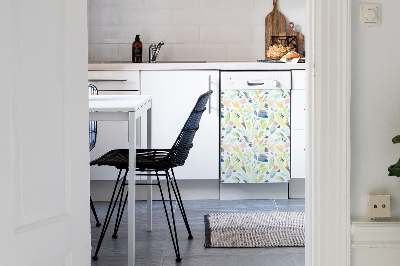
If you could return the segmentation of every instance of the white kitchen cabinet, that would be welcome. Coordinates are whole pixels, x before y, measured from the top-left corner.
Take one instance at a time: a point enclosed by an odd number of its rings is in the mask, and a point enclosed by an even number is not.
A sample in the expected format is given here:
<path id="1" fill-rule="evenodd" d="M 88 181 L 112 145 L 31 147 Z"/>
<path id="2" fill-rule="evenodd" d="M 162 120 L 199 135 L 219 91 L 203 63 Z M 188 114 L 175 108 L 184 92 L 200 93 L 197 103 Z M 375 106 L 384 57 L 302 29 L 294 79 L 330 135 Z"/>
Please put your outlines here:
<path id="1" fill-rule="evenodd" d="M 305 178 L 305 158 L 306 136 L 305 132 L 306 124 L 305 126 L 306 116 L 306 70 L 292 70 L 292 80 L 291 103 L 291 178 Z"/>
<path id="2" fill-rule="evenodd" d="M 122 91 L 140 91 L 140 71 L 88 71 L 88 79 L 89 83 L 93 84 L 98 87 L 99 90 L 108 91 L 115 91 L 113 90 Z"/>
<path id="3" fill-rule="evenodd" d="M 292 130 L 303 129 L 304 131 L 305 127 L 306 105 L 306 91 L 304 90 L 292 90 L 291 93 L 291 128 Z"/>
<path id="4" fill-rule="evenodd" d="M 212 108 L 210 113 L 208 104 L 200 122 L 200 127 L 194 139 L 194 145 L 190 152 L 187 160 L 184 166 L 174 169 L 177 179 L 219 179 L 219 71 L 201 70 L 189 70 L 185 71 L 141 71 L 141 95 L 152 95 L 152 148 L 171 148 L 186 121 L 198 98 L 201 94 L 207 92 L 210 88 L 214 91 L 211 97 Z"/>
<path id="5" fill-rule="evenodd" d="M 292 90 L 305 90 L 306 88 L 306 71 L 304 70 L 292 70 Z"/>
<path id="6" fill-rule="evenodd" d="M 140 84 L 139 71 L 89 71 L 88 76 L 89 83 L 93 84 L 97 87 L 99 95 L 140 95 Z M 128 149 L 128 123 L 125 121 L 98 121 L 97 129 L 98 129 L 96 145 L 94 149 L 90 153 L 90 160 L 94 160 L 112 149 Z M 100 166 L 91 166 L 91 180 L 116 180 L 119 171 L 114 167 Z M 137 139 L 137 143 L 139 143 L 140 137 L 140 127 L 138 127 Z M 139 122 L 137 122 L 137 126 L 139 126 Z"/>
<path id="7" fill-rule="evenodd" d="M 291 133 L 291 178 L 305 178 L 305 130 L 292 130 Z"/>

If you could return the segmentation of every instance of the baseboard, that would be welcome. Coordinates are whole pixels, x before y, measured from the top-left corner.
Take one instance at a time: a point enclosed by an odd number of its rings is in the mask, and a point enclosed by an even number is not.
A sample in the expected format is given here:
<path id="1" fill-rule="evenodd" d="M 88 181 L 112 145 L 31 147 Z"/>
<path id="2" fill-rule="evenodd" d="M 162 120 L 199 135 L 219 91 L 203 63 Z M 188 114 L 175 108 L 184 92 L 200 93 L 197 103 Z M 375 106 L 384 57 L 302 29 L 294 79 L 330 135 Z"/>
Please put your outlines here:
<path id="1" fill-rule="evenodd" d="M 220 199 L 223 200 L 251 199 L 288 199 L 288 183 L 272 183 L 250 184 L 226 184 L 222 183 L 220 186 Z"/>
<path id="2" fill-rule="evenodd" d="M 289 188 L 289 198 L 305 198 L 305 178 L 292 178 L 290 179 Z"/>
<path id="3" fill-rule="evenodd" d="M 355 221 L 352 223 L 351 248 L 351 266 L 394 265 L 399 265 L 400 257 L 400 219 L 392 219 L 394 218 L 383 221 Z"/>
<path id="4" fill-rule="evenodd" d="M 187 200 L 214 199 L 219 199 L 219 180 L 177 180 L 179 186 L 180 192 L 182 199 Z M 91 196 L 94 201 L 109 201 L 116 181 L 106 180 L 91 180 Z M 143 185 L 136 185 L 136 200 L 147 200 L 147 186 Z M 153 192 L 153 200 L 161 200 L 161 197 L 158 186 L 152 186 Z M 167 193 L 166 182 L 165 180 L 160 180 L 163 191 L 163 193 Z M 136 181 L 143 184 L 147 182 L 146 181 Z"/>
<path id="5" fill-rule="evenodd" d="M 305 194 L 304 187 L 304 179 L 298 178 L 300 179 L 291 179 L 290 183 L 262 184 L 220 184 L 218 180 L 178 180 L 181 195 L 183 199 L 190 200 L 213 199 L 229 200 L 242 199 L 281 199 L 294 198 L 304 198 Z M 91 196 L 94 201 L 109 201 L 115 184 L 115 180 L 91 180 Z M 147 200 L 147 186 L 139 185 L 136 188 L 136 200 Z M 153 200 L 161 200 L 158 186 L 152 186 L 153 192 Z M 165 180 L 161 180 L 163 191 L 167 191 Z M 146 181 L 137 181 L 137 183 L 146 183 Z M 288 191 L 288 185 L 289 187 L 289 194 Z"/>

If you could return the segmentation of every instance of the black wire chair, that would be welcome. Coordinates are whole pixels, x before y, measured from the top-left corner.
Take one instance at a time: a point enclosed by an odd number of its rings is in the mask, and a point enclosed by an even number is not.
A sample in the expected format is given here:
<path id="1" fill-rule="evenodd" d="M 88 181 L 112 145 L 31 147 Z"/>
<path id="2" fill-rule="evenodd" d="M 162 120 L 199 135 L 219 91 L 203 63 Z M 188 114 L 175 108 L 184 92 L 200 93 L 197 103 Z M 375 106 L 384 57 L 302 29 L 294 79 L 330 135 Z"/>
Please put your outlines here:
<path id="1" fill-rule="evenodd" d="M 187 230 L 189 239 L 193 238 L 186 215 L 181 197 L 175 177 L 173 168 L 184 165 L 190 150 L 193 146 L 193 141 L 195 134 L 199 128 L 199 123 L 203 113 L 206 109 L 206 104 L 213 91 L 210 91 L 201 95 L 198 99 L 186 122 L 171 149 L 137 149 L 136 162 L 136 171 L 147 172 L 139 175 L 149 175 L 157 177 L 157 184 L 159 188 L 165 212 L 170 233 L 176 256 L 176 261 L 181 261 L 172 202 L 171 189 L 172 188 Z M 124 189 L 127 184 L 126 176 L 127 177 L 129 161 L 129 149 L 118 149 L 110 151 L 98 158 L 92 161 L 90 165 L 104 165 L 113 166 L 120 170 L 116 181 L 99 241 L 94 255 L 91 259 L 97 260 L 99 251 L 114 210 L 119 199 L 118 211 L 114 229 L 113 238 L 118 238 L 117 234 L 127 200 L 128 194 L 126 191 L 124 199 Z M 168 190 L 168 197 L 170 204 L 170 215 L 168 212 L 160 182 L 159 176 L 165 176 Z M 119 189 L 115 198 L 115 193 L 119 184 Z M 123 169 L 125 171 L 122 177 L 121 176 Z M 169 215 L 172 219 L 172 227 L 171 223 Z M 165 172 L 161 175 L 159 172 Z"/>
<path id="2" fill-rule="evenodd" d="M 95 146 L 97 138 L 97 121 L 89 121 L 89 151 L 91 151 Z M 96 221 L 96 227 L 100 227 L 101 226 L 101 222 L 100 224 L 94 205 L 91 196 L 90 197 L 90 205 L 91 209 Z M 96 86 L 93 85 L 88 83 L 89 95 L 98 95 L 98 91 L 96 87 Z"/>

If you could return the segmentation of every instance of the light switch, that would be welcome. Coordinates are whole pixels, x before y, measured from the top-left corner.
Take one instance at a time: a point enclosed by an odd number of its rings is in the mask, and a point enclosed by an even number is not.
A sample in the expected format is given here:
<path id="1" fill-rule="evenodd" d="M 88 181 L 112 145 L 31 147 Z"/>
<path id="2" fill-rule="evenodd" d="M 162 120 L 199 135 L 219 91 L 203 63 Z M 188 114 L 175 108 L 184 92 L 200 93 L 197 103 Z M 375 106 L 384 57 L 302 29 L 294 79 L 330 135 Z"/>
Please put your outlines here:
<path id="1" fill-rule="evenodd" d="M 381 4 L 377 3 L 362 3 L 360 4 L 359 5 L 359 24 L 362 26 L 378 26 L 380 25 L 381 15 Z"/>

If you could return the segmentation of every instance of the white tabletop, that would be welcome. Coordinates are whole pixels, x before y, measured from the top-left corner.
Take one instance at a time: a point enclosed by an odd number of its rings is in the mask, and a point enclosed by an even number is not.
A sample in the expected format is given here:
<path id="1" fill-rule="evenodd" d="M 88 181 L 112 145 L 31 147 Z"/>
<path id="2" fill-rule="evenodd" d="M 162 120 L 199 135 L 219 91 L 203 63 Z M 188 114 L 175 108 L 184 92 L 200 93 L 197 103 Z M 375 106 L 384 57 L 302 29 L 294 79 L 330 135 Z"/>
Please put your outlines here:
<path id="1" fill-rule="evenodd" d="M 148 115 L 146 120 L 151 121 L 151 102 L 152 96 L 148 95 L 89 95 L 89 120 L 106 121 L 128 121 L 128 138 L 133 141 L 129 141 L 129 168 L 136 169 L 136 156 L 131 156 L 136 154 L 136 119 L 144 114 Z M 135 182 L 129 182 L 129 192 L 128 201 L 133 204 L 128 204 L 128 266 L 135 266 Z M 148 219 L 147 230 L 151 232 L 152 226 L 152 190 L 150 185 L 147 191 L 147 198 L 148 202 L 147 209 L 147 217 Z M 151 123 L 147 122 L 147 148 L 151 148 Z M 135 181 L 135 171 L 131 171 L 129 175 Z M 148 176 L 148 183 L 151 183 L 151 176 Z"/>
<path id="2" fill-rule="evenodd" d="M 89 95 L 89 111 L 111 112 L 115 111 L 116 112 L 121 111 L 123 112 L 136 111 L 147 102 L 152 99 L 152 95 Z"/>

